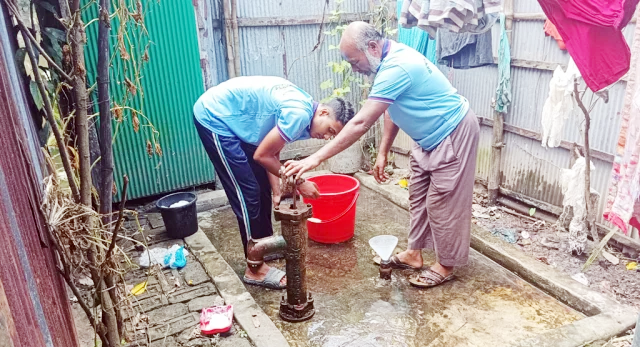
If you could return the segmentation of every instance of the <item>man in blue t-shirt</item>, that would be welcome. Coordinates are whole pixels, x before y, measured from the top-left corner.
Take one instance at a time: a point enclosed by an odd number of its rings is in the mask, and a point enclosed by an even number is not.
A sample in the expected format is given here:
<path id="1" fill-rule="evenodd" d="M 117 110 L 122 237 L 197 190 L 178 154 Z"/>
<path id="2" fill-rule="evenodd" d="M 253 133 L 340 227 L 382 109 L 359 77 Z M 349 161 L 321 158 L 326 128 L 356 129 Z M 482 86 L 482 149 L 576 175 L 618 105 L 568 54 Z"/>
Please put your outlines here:
<path id="1" fill-rule="evenodd" d="M 476 156 L 479 133 L 479 124 L 466 99 L 460 95 L 441 72 L 419 52 L 400 43 L 383 38 L 372 25 L 362 22 L 353 22 L 344 31 L 340 44 L 342 55 L 351 65 L 353 71 L 375 77 L 368 99 L 356 116 L 332 142 L 305 160 L 287 162 L 285 175 L 299 175 L 316 167 L 323 161 L 346 149 L 368 130 L 384 113 L 384 131 L 373 172 L 378 183 L 387 180 L 389 176 L 384 172 L 387 162 L 387 155 L 400 128 L 415 141 L 411 154 L 410 204 L 411 224 L 408 240 L 408 249 L 391 258 L 392 265 L 400 268 L 423 269 L 422 248 L 435 248 L 437 261 L 410 281 L 413 285 L 424 288 L 438 285 L 454 278 L 453 269 L 468 262 L 471 215 Z"/>
<path id="2" fill-rule="evenodd" d="M 353 116 L 354 112 L 350 103 L 338 98 L 323 104 L 316 103 L 309 94 L 283 78 L 267 76 L 251 76 L 230 79 L 208 90 L 198 99 L 193 108 L 195 126 L 237 218 L 246 257 L 248 241 L 268 237 L 273 234 L 271 219 L 272 203 L 278 205 L 280 201 L 279 173 L 281 166 L 279 155 L 285 144 L 309 138 L 328 139 L 336 136 Z M 285 272 L 264 264 L 256 269 L 246 268 L 243 279 L 246 283 L 259 285 L 274 289 L 286 288 Z M 298 185 L 298 190 L 304 197 L 317 198 L 319 193 L 314 183 L 307 181 Z"/>

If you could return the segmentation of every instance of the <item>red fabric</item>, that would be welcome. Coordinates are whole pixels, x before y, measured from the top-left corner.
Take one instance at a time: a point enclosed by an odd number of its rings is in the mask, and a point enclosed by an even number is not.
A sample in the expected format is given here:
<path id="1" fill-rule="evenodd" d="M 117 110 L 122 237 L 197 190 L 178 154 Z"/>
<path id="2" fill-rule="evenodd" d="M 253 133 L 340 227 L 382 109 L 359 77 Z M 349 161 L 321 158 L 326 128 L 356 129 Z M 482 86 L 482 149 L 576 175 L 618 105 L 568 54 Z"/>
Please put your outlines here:
<path id="1" fill-rule="evenodd" d="M 550 36 L 556 40 L 558 47 L 562 50 L 566 50 L 566 46 L 563 40 L 556 27 L 551 21 L 547 19 L 545 22 L 544 27 L 545 35 Z"/>
<path id="2" fill-rule="evenodd" d="M 632 17 L 639 0 L 561 0 L 559 1 L 565 12 L 567 17 L 590 24 L 611 27 L 620 30 L 626 26 Z"/>
<path id="3" fill-rule="evenodd" d="M 564 7 L 567 6 L 569 15 L 577 16 L 573 11 L 578 7 L 573 3 L 590 3 L 594 6 L 605 0 L 539 0 L 540 5 L 549 19 L 556 27 L 565 44 L 568 51 L 575 62 L 589 88 L 594 91 L 598 91 L 617 81 L 629 70 L 630 60 L 630 50 L 621 32 L 617 28 L 587 23 L 589 19 L 585 16 L 580 21 L 569 17 Z"/>

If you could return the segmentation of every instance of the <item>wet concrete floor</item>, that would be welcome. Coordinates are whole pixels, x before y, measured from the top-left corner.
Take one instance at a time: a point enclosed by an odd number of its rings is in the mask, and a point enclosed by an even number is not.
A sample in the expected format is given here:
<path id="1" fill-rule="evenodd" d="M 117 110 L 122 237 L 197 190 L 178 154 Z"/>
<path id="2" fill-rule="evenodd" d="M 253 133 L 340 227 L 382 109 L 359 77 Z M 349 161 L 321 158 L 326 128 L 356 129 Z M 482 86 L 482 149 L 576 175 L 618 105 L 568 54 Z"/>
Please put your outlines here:
<path id="1" fill-rule="evenodd" d="M 272 319 L 292 346 L 352 347 L 387 346 L 506 346 L 522 338 L 584 318 L 582 314 L 567 307 L 480 254 L 472 250 L 468 266 L 457 269 L 457 280 L 426 290 L 412 287 L 407 280 L 414 272 L 394 270 L 391 281 L 381 280 L 368 242 L 371 237 L 386 234 L 396 235 L 399 239 L 398 251 L 405 249 L 409 222 L 409 213 L 364 187 L 360 187 L 355 235 L 352 240 L 340 244 L 326 245 L 309 240 L 307 263 L 308 287 L 315 299 L 316 314 L 311 320 L 301 323 L 286 323 L 278 317 L 279 304 L 283 291 L 275 291 L 247 285 L 248 290 L 263 309 Z M 200 225 L 214 245 L 240 277 L 244 273 L 245 264 L 237 222 L 231 208 L 199 214 Z M 434 262 L 433 251 L 424 251 L 425 264 Z M 270 263 L 284 270 L 284 260 L 278 260 Z M 279 234 L 279 224 L 274 224 L 274 231 Z"/>

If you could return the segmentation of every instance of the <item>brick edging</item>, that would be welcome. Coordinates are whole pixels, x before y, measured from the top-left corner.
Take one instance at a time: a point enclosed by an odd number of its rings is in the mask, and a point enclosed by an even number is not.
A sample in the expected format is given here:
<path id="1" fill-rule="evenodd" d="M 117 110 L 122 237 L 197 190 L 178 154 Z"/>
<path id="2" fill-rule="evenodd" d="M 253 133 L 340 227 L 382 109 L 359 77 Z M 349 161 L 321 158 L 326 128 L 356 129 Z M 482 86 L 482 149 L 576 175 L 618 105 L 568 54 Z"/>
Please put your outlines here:
<path id="1" fill-rule="evenodd" d="M 193 235 L 185 238 L 184 240 L 190 251 L 202 265 L 208 275 L 214 283 L 220 295 L 224 299 L 225 303 L 233 305 L 235 320 L 247 333 L 250 340 L 257 347 L 289 347 L 288 343 L 280 331 L 271 320 L 257 304 L 251 295 L 246 290 L 244 285 L 230 266 L 218 252 L 203 231 L 200 229 Z M 253 322 L 257 319 L 259 327 Z"/>

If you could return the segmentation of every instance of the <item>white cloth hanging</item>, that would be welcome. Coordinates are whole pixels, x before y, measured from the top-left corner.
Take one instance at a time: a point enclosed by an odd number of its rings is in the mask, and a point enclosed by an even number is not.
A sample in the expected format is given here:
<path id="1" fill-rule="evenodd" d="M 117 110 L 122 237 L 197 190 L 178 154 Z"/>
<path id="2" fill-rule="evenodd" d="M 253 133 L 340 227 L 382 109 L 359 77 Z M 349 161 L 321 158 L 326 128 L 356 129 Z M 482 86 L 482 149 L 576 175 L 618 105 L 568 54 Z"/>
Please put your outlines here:
<path id="1" fill-rule="evenodd" d="M 543 106 L 542 117 L 541 121 L 543 130 L 542 137 L 542 147 L 557 147 L 561 144 L 563 128 L 566 121 L 572 114 L 576 107 L 576 103 L 573 96 L 574 82 L 574 78 L 580 78 L 580 72 L 572 59 L 570 59 L 566 72 L 558 65 L 549 84 L 549 94 Z"/>

